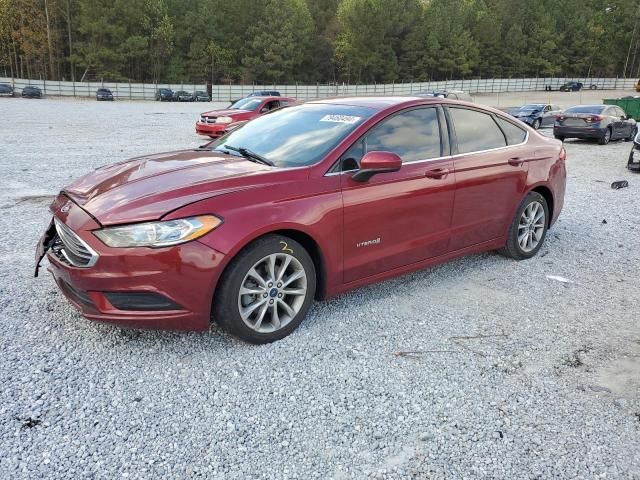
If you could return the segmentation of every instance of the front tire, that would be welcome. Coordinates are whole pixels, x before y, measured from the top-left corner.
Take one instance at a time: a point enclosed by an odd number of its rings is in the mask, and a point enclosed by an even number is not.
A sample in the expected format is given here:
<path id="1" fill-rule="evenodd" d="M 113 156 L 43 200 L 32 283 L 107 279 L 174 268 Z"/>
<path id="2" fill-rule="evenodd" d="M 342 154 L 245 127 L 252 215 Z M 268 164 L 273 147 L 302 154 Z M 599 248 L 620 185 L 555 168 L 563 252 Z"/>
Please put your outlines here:
<path id="1" fill-rule="evenodd" d="M 213 318 L 223 329 L 245 341 L 256 344 L 269 343 L 283 338 L 293 332 L 300 324 L 305 317 L 315 296 L 316 284 L 316 273 L 314 264 L 309 254 L 303 246 L 291 238 L 280 235 L 268 235 L 255 241 L 238 254 L 227 267 L 219 282 L 213 305 Z"/>
<path id="2" fill-rule="evenodd" d="M 532 127 L 535 131 L 536 130 L 540 129 L 541 125 L 541 119 L 537 119 L 533 122 Z"/>
<path id="3" fill-rule="evenodd" d="M 549 223 L 549 212 L 547 203 L 544 197 L 536 192 L 530 192 L 521 203 L 517 210 L 513 220 L 509 228 L 506 245 L 499 252 L 503 255 L 518 260 L 522 260 L 530 258 L 536 255 L 542 246 L 545 239 Z"/>

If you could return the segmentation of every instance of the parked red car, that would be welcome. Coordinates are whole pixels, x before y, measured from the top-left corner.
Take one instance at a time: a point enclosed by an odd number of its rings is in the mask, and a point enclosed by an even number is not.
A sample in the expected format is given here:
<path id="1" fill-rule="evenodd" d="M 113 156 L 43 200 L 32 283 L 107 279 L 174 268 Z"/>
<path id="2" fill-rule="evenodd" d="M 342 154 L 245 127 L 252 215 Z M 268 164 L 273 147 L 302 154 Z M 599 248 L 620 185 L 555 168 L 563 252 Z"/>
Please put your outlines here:
<path id="1" fill-rule="evenodd" d="M 241 99 L 237 101 L 227 109 L 215 110 L 202 113 L 199 119 L 196 123 L 196 133 L 214 138 L 222 136 L 230 130 L 248 121 L 270 112 L 278 108 L 294 103 L 296 99 L 276 96 L 270 96 L 266 97 L 249 97 Z"/>
<path id="2" fill-rule="evenodd" d="M 49 268 L 64 295 L 88 318 L 137 327 L 207 329 L 211 319 L 248 342 L 266 343 L 287 336 L 300 324 L 314 298 L 328 298 L 352 288 L 417 270 L 463 255 L 495 249 L 516 260 L 535 256 L 562 208 L 565 190 L 565 152 L 560 141 L 548 138 L 497 110 L 442 98 L 347 98 L 312 102 L 285 108 L 253 121 L 202 148 L 142 157 L 95 170 L 65 187 L 50 207 L 53 219 L 37 248 L 38 264 L 48 250 Z"/>

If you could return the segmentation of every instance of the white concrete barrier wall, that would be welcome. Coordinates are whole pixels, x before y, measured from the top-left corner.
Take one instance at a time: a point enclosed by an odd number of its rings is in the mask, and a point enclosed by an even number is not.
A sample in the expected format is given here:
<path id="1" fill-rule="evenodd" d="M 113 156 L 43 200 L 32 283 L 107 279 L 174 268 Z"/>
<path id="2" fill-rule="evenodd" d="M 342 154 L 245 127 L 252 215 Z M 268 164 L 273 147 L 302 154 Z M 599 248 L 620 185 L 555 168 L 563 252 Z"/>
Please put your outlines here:
<path id="1" fill-rule="evenodd" d="M 383 84 L 353 85 L 342 84 L 334 85 L 225 85 L 221 84 L 212 86 L 212 96 L 214 101 L 227 101 L 245 96 L 253 91 L 262 90 L 277 90 L 284 96 L 294 97 L 303 100 L 340 96 L 395 95 L 406 95 L 424 90 L 462 90 L 473 94 L 530 91 L 543 91 L 547 87 L 557 90 L 563 83 L 572 80 L 582 82 L 587 89 L 593 85 L 603 90 L 633 89 L 636 79 L 602 78 L 559 78 L 506 78 L 440 81 L 436 82 L 410 82 Z M 34 85 L 40 87 L 46 95 L 61 96 L 94 97 L 97 89 L 101 87 L 109 88 L 116 98 L 135 100 L 154 100 L 157 88 L 169 88 L 173 90 L 185 90 L 191 92 L 198 90 L 206 91 L 206 84 L 158 84 L 95 82 L 75 82 L 32 80 L 0 77 L 0 83 L 11 83 L 18 92 L 26 85 Z"/>

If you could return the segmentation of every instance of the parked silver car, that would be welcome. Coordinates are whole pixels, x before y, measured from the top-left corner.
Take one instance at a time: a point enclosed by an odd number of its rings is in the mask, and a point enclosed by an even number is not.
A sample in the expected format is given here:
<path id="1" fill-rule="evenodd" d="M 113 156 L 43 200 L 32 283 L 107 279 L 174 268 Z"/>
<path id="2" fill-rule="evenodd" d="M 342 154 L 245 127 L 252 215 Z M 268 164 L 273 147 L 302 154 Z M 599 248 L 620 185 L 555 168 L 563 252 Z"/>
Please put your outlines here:
<path id="1" fill-rule="evenodd" d="M 527 104 L 520 107 L 508 110 L 509 114 L 529 125 L 536 129 L 543 127 L 553 126 L 555 121 L 555 117 L 563 111 L 558 105 L 548 104 Z"/>
<path id="2" fill-rule="evenodd" d="M 610 140 L 621 139 L 628 141 L 632 140 L 638 132 L 638 127 L 636 121 L 627 115 L 622 108 L 612 105 L 577 105 L 566 110 L 556 117 L 554 128 L 554 137 L 562 141 L 567 138 L 597 139 L 601 145 L 607 145 Z"/>

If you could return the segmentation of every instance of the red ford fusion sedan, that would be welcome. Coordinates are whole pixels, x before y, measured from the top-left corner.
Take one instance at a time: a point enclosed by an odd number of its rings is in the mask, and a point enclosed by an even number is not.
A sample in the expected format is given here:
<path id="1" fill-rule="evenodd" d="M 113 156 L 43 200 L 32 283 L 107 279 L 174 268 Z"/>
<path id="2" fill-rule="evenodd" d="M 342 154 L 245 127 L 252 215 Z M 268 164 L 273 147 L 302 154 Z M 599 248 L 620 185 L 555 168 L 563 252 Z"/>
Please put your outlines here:
<path id="1" fill-rule="evenodd" d="M 200 118 L 196 123 L 196 133 L 214 138 L 220 137 L 236 127 L 245 123 L 248 121 L 270 112 L 274 110 L 294 103 L 296 99 L 276 96 L 271 97 L 249 97 L 241 99 L 237 101 L 227 109 L 209 111 L 201 114 Z"/>
<path id="2" fill-rule="evenodd" d="M 145 156 L 98 169 L 65 187 L 50 207 L 53 217 L 36 250 L 37 264 L 47 255 L 50 270 L 63 294 L 88 318 L 127 326 L 194 330 L 207 329 L 212 320 L 244 340 L 255 343 L 271 342 L 289 334 L 301 323 L 314 299 L 325 299 L 352 288 L 417 270 L 463 255 L 495 249 L 516 260 L 531 258 L 540 250 L 547 232 L 561 213 L 565 190 L 565 152 L 560 141 L 548 138 L 496 109 L 440 98 L 386 97 L 382 98 L 346 98 L 312 102 L 280 109 L 254 120 L 199 149 Z"/>

